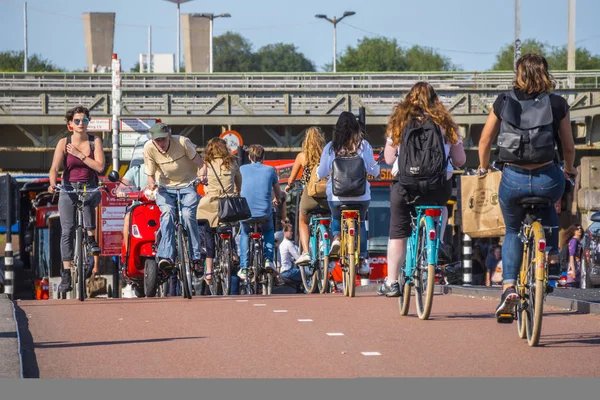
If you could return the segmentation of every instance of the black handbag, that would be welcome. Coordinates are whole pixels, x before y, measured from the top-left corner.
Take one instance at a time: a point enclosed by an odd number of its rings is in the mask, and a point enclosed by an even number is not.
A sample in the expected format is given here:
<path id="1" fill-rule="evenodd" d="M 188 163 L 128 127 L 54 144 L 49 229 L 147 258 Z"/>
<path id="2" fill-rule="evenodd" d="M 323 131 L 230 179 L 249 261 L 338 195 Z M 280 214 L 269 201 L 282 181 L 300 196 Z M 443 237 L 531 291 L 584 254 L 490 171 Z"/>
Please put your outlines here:
<path id="1" fill-rule="evenodd" d="M 231 223 L 249 219 L 252 215 L 246 199 L 243 197 L 235 195 L 229 195 L 225 194 L 225 189 L 214 167 L 211 163 L 209 163 L 214 173 L 216 178 L 223 190 L 226 197 L 219 198 L 218 209 L 218 218 L 220 223 Z"/>
<path id="2" fill-rule="evenodd" d="M 346 156 L 338 156 L 334 159 L 332 167 L 332 191 L 335 196 L 342 197 L 358 197 L 364 195 L 366 191 L 367 175 L 364 160 L 357 154 L 353 154 Z"/>

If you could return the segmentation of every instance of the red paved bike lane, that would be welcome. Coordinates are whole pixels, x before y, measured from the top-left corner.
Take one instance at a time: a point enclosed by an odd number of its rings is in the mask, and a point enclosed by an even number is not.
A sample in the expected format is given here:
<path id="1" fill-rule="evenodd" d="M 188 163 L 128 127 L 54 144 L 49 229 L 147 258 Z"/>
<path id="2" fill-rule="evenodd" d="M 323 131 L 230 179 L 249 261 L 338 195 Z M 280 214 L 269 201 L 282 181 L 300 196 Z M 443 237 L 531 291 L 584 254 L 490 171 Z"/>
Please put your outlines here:
<path id="1" fill-rule="evenodd" d="M 516 334 L 516 325 L 498 325 L 492 315 L 497 301 L 446 295 L 436 295 L 430 320 L 421 322 L 415 315 L 414 300 L 409 317 L 399 317 L 397 299 L 380 298 L 371 293 L 360 293 L 357 298 L 346 298 L 340 295 L 288 295 L 220 298 L 214 297 L 143 299 L 90 299 L 83 303 L 76 301 L 19 301 L 19 323 L 22 336 L 26 376 L 94 378 L 167 378 L 189 377 L 216 378 L 297 378 L 413 377 L 517 377 L 600 376 L 600 317 L 566 312 L 546 307 L 540 348 L 531 348 Z"/>

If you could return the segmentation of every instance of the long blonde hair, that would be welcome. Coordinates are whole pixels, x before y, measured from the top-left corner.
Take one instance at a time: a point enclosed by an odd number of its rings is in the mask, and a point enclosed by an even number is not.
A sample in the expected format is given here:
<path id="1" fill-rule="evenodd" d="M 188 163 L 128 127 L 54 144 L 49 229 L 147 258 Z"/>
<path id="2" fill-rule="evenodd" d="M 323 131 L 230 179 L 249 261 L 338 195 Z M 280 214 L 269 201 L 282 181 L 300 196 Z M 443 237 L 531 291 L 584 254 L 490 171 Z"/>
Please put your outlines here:
<path id="1" fill-rule="evenodd" d="M 322 131 L 319 127 L 309 127 L 306 132 L 306 136 L 302 144 L 302 152 L 304 153 L 307 165 L 314 166 L 319 165 L 322 152 L 325 146 L 325 142 L 324 135 Z"/>
<path id="2" fill-rule="evenodd" d="M 445 138 L 447 143 L 454 144 L 458 143 L 458 126 L 453 120 L 451 115 L 440 101 L 433 87 L 428 82 L 417 82 L 411 89 L 403 101 L 396 106 L 390 119 L 388 125 L 388 131 L 395 146 L 402 144 L 402 136 L 404 127 L 413 119 L 421 119 L 430 116 L 434 123 L 443 129 Z"/>

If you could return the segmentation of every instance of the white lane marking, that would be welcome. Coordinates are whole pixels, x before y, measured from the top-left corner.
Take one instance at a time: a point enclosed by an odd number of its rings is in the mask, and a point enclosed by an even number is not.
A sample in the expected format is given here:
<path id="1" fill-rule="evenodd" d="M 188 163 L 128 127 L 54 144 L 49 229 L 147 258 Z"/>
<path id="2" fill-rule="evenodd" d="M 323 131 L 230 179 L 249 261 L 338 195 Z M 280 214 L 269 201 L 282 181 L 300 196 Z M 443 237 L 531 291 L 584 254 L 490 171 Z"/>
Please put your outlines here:
<path id="1" fill-rule="evenodd" d="M 344 336 L 344 334 L 343 333 L 335 332 L 333 333 L 327 333 L 328 336 Z"/>
<path id="2" fill-rule="evenodd" d="M 285 310 L 273 310 L 274 313 L 286 313 L 289 311 Z"/>
<path id="3" fill-rule="evenodd" d="M 233 297 L 221 297 L 221 299 L 230 299 Z"/>
<path id="4" fill-rule="evenodd" d="M 236 302 L 248 302 L 248 300 L 236 300 Z"/>
<path id="5" fill-rule="evenodd" d="M 381 353 L 377 352 L 362 352 L 360 353 L 364 356 L 381 356 Z"/>
<path id="6" fill-rule="evenodd" d="M 313 322 L 313 320 L 311 319 L 299 319 L 296 321 L 301 322 Z"/>
<path id="7" fill-rule="evenodd" d="M 259 304 L 252 304 L 255 306 L 266 306 L 266 304 L 261 304 L 263 303 Z"/>

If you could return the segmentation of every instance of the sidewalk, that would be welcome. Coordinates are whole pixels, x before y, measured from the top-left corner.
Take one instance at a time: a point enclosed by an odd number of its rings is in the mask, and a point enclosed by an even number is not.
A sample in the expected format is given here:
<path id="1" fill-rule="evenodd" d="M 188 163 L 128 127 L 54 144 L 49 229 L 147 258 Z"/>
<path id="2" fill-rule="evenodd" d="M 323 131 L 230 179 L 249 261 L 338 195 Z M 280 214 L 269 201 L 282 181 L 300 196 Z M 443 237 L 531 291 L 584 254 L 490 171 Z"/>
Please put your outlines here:
<path id="1" fill-rule="evenodd" d="M 16 326 L 13 311 L 13 304 L 5 294 L 0 294 L 0 378 L 20 378 L 20 362 Z"/>

